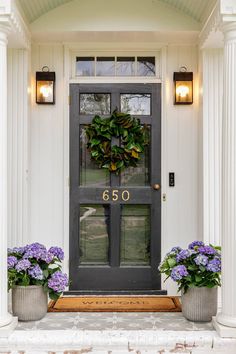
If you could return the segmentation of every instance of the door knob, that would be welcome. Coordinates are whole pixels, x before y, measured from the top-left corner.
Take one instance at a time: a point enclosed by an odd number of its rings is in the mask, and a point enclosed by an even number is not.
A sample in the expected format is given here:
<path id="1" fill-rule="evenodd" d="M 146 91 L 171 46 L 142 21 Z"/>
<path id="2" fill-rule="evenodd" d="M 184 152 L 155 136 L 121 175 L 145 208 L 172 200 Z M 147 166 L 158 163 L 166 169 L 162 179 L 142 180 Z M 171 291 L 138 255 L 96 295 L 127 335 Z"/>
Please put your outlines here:
<path id="1" fill-rule="evenodd" d="M 154 190 L 159 190 L 161 188 L 160 185 L 161 184 L 154 184 L 153 187 Z"/>

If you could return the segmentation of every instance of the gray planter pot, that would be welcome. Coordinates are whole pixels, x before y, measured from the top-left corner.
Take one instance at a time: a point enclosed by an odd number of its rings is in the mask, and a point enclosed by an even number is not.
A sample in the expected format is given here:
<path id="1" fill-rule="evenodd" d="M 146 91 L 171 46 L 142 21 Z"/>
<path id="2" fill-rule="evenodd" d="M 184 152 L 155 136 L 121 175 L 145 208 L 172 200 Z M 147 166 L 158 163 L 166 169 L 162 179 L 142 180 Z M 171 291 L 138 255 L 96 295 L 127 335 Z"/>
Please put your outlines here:
<path id="1" fill-rule="evenodd" d="M 217 287 L 212 288 L 202 287 L 195 287 L 187 290 L 188 291 L 184 294 L 182 290 L 181 296 L 182 308 L 182 312 L 185 318 L 191 321 L 202 322 L 209 322 L 212 320 L 212 316 L 215 316 L 217 311 Z"/>
<path id="2" fill-rule="evenodd" d="M 12 307 L 13 315 L 18 317 L 19 321 L 34 321 L 42 319 L 47 313 L 48 299 L 47 293 L 44 291 L 42 286 L 35 286 L 17 286 L 12 289 Z"/>

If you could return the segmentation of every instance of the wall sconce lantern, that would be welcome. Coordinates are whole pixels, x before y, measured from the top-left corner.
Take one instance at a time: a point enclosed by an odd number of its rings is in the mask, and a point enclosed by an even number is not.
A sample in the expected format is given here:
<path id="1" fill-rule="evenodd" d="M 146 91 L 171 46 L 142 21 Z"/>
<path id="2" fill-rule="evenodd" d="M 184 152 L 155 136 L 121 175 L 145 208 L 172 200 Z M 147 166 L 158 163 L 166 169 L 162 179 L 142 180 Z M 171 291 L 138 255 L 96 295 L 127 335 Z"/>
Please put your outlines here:
<path id="1" fill-rule="evenodd" d="M 179 104 L 192 104 L 193 102 L 193 72 L 187 72 L 187 68 L 183 66 L 182 65 L 179 72 L 174 72 L 174 79 L 175 97 L 174 104 L 178 105 Z"/>
<path id="2" fill-rule="evenodd" d="M 50 72 L 48 67 L 44 65 L 41 72 L 36 72 L 36 103 L 39 104 L 55 104 L 55 72 Z"/>

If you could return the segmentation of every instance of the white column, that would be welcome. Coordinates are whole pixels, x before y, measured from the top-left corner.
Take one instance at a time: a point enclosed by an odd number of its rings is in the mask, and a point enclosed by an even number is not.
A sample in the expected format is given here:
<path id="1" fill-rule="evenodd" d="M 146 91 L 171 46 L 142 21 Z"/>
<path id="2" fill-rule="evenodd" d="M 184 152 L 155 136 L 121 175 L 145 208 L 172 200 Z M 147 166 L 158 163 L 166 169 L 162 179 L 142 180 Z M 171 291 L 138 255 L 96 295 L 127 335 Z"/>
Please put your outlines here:
<path id="1" fill-rule="evenodd" d="M 29 54 L 27 49 L 17 49 L 8 49 L 7 55 L 8 57 L 7 65 L 8 69 L 8 247 L 21 246 L 28 242 L 28 183 L 27 179 L 28 175 L 28 126 L 29 122 L 28 118 L 29 102 L 28 96 L 29 78 L 29 62 L 28 58 Z"/>
<path id="2" fill-rule="evenodd" d="M 205 49 L 202 51 L 203 93 L 202 97 L 203 101 L 203 241 L 208 244 L 221 245 L 221 207 L 222 169 L 222 111 L 223 89 L 223 49 Z"/>
<path id="3" fill-rule="evenodd" d="M 224 38 L 224 76 L 223 111 L 223 157 L 222 194 L 222 311 L 218 314 L 215 322 L 215 326 L 221 336 L 231 336 L 236 337 L 236 263 L 235 259 L 236 249 L 236 98 L 236 22 L 229 22 L 223 26 Z"/>
<path id="4" fill-rule="evenodd" d="M 7 34 L 0 28 L 0 97 L 0 328 L 9 324 L 12 320 L 12 316 L 8 313 L 7 296 Z"/>

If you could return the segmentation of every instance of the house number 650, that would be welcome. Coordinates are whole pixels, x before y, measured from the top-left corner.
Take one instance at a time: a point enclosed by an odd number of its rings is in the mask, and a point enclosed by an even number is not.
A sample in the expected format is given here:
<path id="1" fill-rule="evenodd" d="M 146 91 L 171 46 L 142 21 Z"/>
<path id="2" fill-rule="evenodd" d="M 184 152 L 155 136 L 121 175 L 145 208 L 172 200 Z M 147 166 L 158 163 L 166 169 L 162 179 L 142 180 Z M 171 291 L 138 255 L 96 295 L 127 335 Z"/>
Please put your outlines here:
<path id="1" fill-rule="evenodd" d="M 117 201 L 120 199 L 121 196 L 122 201 L 128 201 L 130 198 L 130 194 L 128 190 L 126 190 L 120 191 L 115 189 L 110 192 L 107 188 L 106 190 L 104 190 L 102 194 L 102 199 L 105 201 L 110 201 L 108 200 Z"/>

